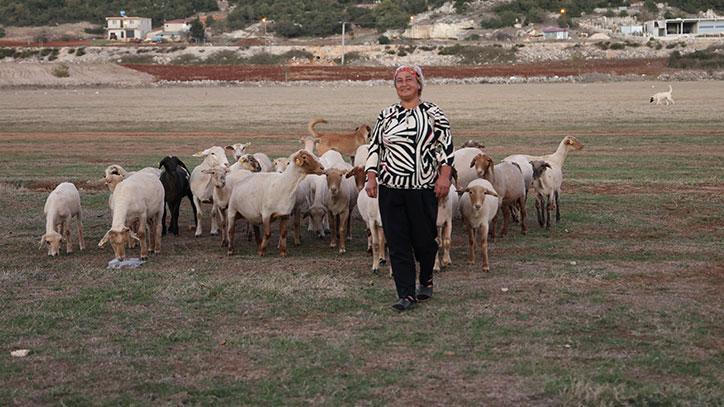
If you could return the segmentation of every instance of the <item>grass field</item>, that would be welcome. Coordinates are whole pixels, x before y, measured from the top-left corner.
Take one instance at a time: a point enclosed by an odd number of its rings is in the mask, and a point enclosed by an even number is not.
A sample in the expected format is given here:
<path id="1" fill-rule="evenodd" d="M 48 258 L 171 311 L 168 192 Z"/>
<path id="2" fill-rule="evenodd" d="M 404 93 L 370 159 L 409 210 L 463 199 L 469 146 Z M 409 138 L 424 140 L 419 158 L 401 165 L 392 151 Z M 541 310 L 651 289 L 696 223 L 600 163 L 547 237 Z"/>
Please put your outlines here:
<path id="1" fill-rule="evenodd" d="M 112 162 L 130 169 L 156 165 L 165 154 L 177 154 L 191 166 L 199 163 L 191 154 L 210 146 L 251 140 L 253 150 L 280 157 L 294 151 L 310 117 L 322 115 L 331 121 L 319 129 L 342 130 L 373 121 L 376 113 L 395 98 L 392 88 L 360 86 L 37 90 L 8 91 L 0 102 L 0 258 L 0 405 L 314 404 L 407 405 L 722 405 L 724 401 L 724 306 L 724 82 L 674 82 L 675 106 L 649 106 L 648 97 L 666 84 L 647 82 L 601 84 L 429 86 L 424 94 L 444 109 L 452 121 L 456 146 L 470 137 L 483 142 L 495 159 L 514 153 L 551 153 L 564 135 L 576 135 L 586 146 L 566 160 L 561 223 L 545 232 L 529 217 L 530 234 L 511 233 L 490 246 L 491 273 L 465 263 L 466 241 L 457 222 L 453 242 L 453 266 L 436 276 L 435 298 L 402 315 L 391 310 L 395 287 L 388 277 L 371 275 L 362 224 L 355 218 L 354 238 L 343 256 L 309 235 L 282 260 L 273 247 L 265 258 L 257 257 L 251 243 L 239 238 L 239 254 L 228 258 L 217 237 L 193 238 L 187 201 L 182 206 L 182 235 L 162 240 L 162 253 L 136 270 L 106 270 L 113 251 L 95 246 L 111 224 L 106 192 L 100 181 L 103 169 Z M 87 250 L 49 259 L 37 244 L 44 230 L 43 205 L 49 191 L 62 180 L 72 180 L 81 189 Z M 31 349 L 24 359 L 9 356 L 14 349 Z"/>

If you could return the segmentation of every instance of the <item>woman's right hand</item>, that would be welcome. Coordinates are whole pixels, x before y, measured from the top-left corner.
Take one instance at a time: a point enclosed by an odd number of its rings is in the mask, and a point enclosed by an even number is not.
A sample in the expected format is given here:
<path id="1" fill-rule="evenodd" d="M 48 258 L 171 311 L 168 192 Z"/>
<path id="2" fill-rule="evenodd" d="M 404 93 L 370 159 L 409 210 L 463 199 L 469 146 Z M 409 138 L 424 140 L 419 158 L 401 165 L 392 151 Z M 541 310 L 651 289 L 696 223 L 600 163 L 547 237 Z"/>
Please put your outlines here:
<path id="1" fill-rule="evenodd" d="M 375 172 L 367 172 L 367 181 L 365 186 L 365 190 L 369 198 L 376 198 L 378 191 L 378 186 Z"/>

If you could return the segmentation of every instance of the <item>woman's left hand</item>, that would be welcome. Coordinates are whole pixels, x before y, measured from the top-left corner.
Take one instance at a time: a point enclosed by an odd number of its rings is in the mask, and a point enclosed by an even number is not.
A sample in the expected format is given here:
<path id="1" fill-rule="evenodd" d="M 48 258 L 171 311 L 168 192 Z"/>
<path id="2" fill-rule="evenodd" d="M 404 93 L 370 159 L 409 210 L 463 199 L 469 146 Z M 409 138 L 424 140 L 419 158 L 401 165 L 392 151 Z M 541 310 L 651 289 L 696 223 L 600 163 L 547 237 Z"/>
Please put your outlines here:
<path id="1" fill-rule="evenodd" d="M 442 166 L 436 181 L 434 190 L 435 194 L 438 199 L 442 199 L 446 197 L 448 193 L 451 184 L 450 179 L 450 166 Z"/>

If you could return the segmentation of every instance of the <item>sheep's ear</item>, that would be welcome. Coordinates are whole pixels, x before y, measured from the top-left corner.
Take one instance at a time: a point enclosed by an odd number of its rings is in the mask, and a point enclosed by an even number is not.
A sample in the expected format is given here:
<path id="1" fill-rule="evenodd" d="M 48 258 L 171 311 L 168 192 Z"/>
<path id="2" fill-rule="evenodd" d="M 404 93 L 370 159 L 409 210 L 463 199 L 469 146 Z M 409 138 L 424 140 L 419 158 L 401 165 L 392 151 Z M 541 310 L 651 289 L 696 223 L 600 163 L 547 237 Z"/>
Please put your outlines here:
<path id="1" fill-rule="evenodd" d="M 235 151 L 234 147 L 230 145 L 229 145 L 225 146 L 225 148 L 226 150 Z"/>
<path id="2" fill-rule="evenodd" d="M 140 238 L 132 231 L 129 231 L 129 236 L 130 238 L 135 240 L 139 242 L 141 242 Z M 126 229 L 128 228 L 123 228 Z"/>
<path id="3" fill-rule="evenodd" d="M 202 173 L 212 175 L 214 172 L 214 170 L 212 169 L 204 169 L 203 168 Z"/>
<path id="4" fill-rule="evenodd" d="M 485 189 L 484 192 L 485 195 L 490 195 L 496 197 L 500 196 L 496 193 L 498 192 L 487 190 L 489 189 Z"/>
<path id="5" fill-rule="evenodd" d="M 199 152 L 195 153 L 191 156 L 202 158 L 200 157 L 205 157 L 209 154 L 204 151 Z"/>
<path id="6" fill-rule="evenodd" d="M 108 242 L 111 229 L 110 231 L 109 229 L 100 241 L 99 240 L 98 247 L 102 247 Z"/>
<path id="7" fill-rule="evenodd" d="M 458 190 L 456 191 L 458 195 L 458 196 L 462 196 L 465 193 L 470 191 L 468 190 L 470 189 L 466 188 L 462 190 Z"/>
<path id="8" fill-rule="evenodd" d="M 552 168 L 549 163 L 545 162 L 544 163 L 542 166 L 544 168 Z"/>

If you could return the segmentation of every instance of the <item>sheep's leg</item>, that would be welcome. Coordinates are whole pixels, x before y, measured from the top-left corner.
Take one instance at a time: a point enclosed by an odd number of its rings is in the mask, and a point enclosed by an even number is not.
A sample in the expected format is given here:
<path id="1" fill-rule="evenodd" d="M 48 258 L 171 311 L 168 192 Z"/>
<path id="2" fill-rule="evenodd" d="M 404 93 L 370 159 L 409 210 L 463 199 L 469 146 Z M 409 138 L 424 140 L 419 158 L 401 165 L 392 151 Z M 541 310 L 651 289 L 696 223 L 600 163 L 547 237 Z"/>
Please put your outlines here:
<path id="1" fill-rule="evenodd" d="M 550 229 L 550 221 L 551 201 L 551 196 L 549 195 L 546 200 L 545 214 L 546 225 L 546 229 Z"/>
<path id="2" fill-rule="evenodd" d="M 372 253 L 373 251 L 373 239 L 371 230 L 368 228 L 366 228 L 367 240 L 368 243 L 367 247 L 367 251 L 368 253 Z"/>
<path id="3" fill-rule="evenodd" d="M 202 224 L 203 212 L 201 207 L 201 203 L 198 197 L 194 196 L 193 197 L 193 202 L 194 206 L 196 209 L 196 226 L 195 237 L 198 237 L 202 235 Z"/>
<path id="4" fill-rule="evenodd" d="M 176 201 L 178 202 L 174 202 L 172 210 L 170 227 L 171 231 L 174 235 L 178 236 L 179 232 L 178 222 L 180 211 L 180 207 L 181 201 Z"/>
<path id="5" fill-rule="evenodd" d="M 253 227 L 252 227 L 256 245 L 257 245 L 257 248 L 260 245 L 262 240 L 261 239 L 260 229 L 258 225 L 253 225 Z"/>
<path id="6" fill-rule="evenodd" d="M 163 207 L 162 224 L 162 235 L 166 235 L 167 231 L 166 225 L 167 205 L 167 203 L 165 202 Z"/>
<path id="7" fill-rule="evenodd" d="M 287 216 L 281 216 L 279 220 L 280 226 L 279 249 L 281 257 L 287 257 L 287 228 L 289 217 Z"/>
<path id="8" fill-rule="evenodd" d="M 233 255 L 234 247 L 234 243 L 236 223 L 236 219 L 238 219 L 237 214 L 233 211 L 227 210 L 226 232 L 228 239 L 228 244 L 227 255 Z"/>
<path id="9" fill-rule="evenodd" d="M 561 216 L 560 215 L 559 196 L 559 193 L 556 189 L 556 191 L 554 191 L 555 202 L 556 214 L 556 223 L 559 223 L 560 221 Z"/>
<path id="10" fill-rule="evenodd" d="M 228 211 L 228 207 L 227 209 L 218 208 L 218 214 L 220 226 L 222 233 L 222 247 L 228 245 L 228 241 L 229 239 L 227 225 L 226 226 L 227 221 L 227 217 L 226 212 Z"/>
<path id="11" fill-rule="evenodd" d="M 161 240 L 162 232 L 161 230 L 162 226 L 159 221 L 158 214 L 155 218 L 154 222 L 155 226 L 155 230 L 152 232 L 155 233 L 155 241 L 154 250 L 155 254 L 159 254 L 161 250 Z"/>
<path id="12" fill-rule="evenodd" d="M 66 253 L 68 254 L 73 252 L 73 247 L 71 239 L 70 220 L 70 218 L 66 218 L 63 222 L 63 233 L 64 237 L 66 240 Z"/>
<path id="13" fill-rule="evenodd" d="M 146 229 L 149 243 L 149 252 L 154 250 L 155 244 L 155 223 L 152 217 L 147 220 L 146 227 Z"/>
<path id="14" fill-rule="evenodd" d="M 80 250 L 84 250 L 85 248 L 84 238 L 83 233 L 83 228 L 82 219 L 81 215 L 78 215 L 77 220 L 77 228 L 79 239 L 79 246 Z"/>
<path id="15" fill-rule="evenodd" d="M 469 264 L 475 264 L 475 229 L 469 223 L 466 227 L 468 232 L 468 258 Z"/>
<path id="16" fill-rule="evenodd" d="M 147 219 L 143 218 L 139 220 L 138 230 L 137 234 L 140 241 L 140 259 L 145 261 L 148 257 L 148 242 L 146 234 L 146 220 Z"/>
<path id="17" fill-rule="evenodd" d="M 544 214 L 544 199 L 542 195 L 541 194 L 537 194 L 535 200 L 535 204 L 537 219 L 540 227 L 544 227 L 544 221 L 545 223 Z"/>
<path id="18" fill-rule="evenodd" d="M 189 189 L 187 196 L 191 204 L 192 211 L 193 215 L 193 221 L 195 225 L 197 222 L 197 208 L 195 204 L 194 203 L 194 197 L 191 191 Z"/>
<path id="19" fill-rule="evenodd" d="M 488 241 L 487 232 L 488 226 L 484 224 L 481 227 L 481 250 L 483 262 L 482 269 L 483 272 L 489 272 L 490 268 L 489 266 L 488 249 Z"/>
<path id="20" fill-rule="evenodd" d="M 496 235 L 496 228 L 498 219 L 501 212 L 499 207 L 496 213 L 496 215 L 495 215 L 490 223 L 489 231 L 489 237 L 493 240 L 495 239 Z"/>
<path id="21" fill-rule="evenodd" d="M 438 245 L 438 249 L 435 256 L 435 262 L 433 266 L 433 272 L 439 272 L 441 269 L 441 263 L 440 259 L 443 253 L 441 253 L 444 249 L 442 242 L 442 231 L 443 227 L 438 225 L 437 232 L 436 241 Z"/>
<path id="22" fill-rule="evenodd" d="M 447 267 L 452 263 L 450 255 L 451 245 L 452 223 L 448 222 L 447 221 L 443 229 L 443 239 L 442 243 L 443 251 L 443 258 L 442 263 L 443 267 Z"/>
<path id="23" fill-rule="evenodd" d="M 269 239 L 271 235 L 271 219 L 266 216 L 263 220 L 263 236 L 259 246 L 258 253 L 259 256 L 264 256 Z"/>
<path id="24" fill-rule="evenodd" d="M 378 234 L 375 226 L 371 226 L 372 230 L 369 237 L 371 241 L 372 259 L 372 273 L 376 275 L 379 274 L 380 260 L 380 249 L 379 234 Z M 384 250 L 384 247 L 381 248 Z"/>
<path id="25" fill-rule="evenodd" d="M 295 246 L 299 246 L 301 243 L 301 214 L 299 210 L 295 208 L 293 215 L 293 237 Z"/>
<path id="26" fill-rule="evenodd" d="M 216 216 L 211 216 L 211 228 L 210 235 L 215 236 L 219 234 L 219 228 L 217 218 Z M 218 210 L 215 203 L 212 203 L 212 214 L 216 211 Z"/>
<path id="27" fill-rule="evenodd" d="M 528 234 L 527 233 L 527 227 L 526 222 L 527 216 L 527 212 L 525 204 L 525 198 L 520 198 L 518 202 L 519 211 L 520 213 L 521 233 L 524 235 Z"/>
<path id="28" fill-rule="evenodd" d="M 339 215 L 335 215 L 328 211 L 329 224 L 330 230 L 330 247 L 333 248 L 337 247 L 338 231 L 337 224 L 339 219 Z"/>
<path id="29" fill-rule="evenodd" d="M 511 205 L 509 204 L 505 204 L 507 205 L 503 205 L 502 209 L 503 217 L 503 226 L 501 232 L 501 236 L 505 236 L 507 233 L 510 222 L 511 212 Z"/>
<path id="30" fill-rule="evenodd" d="M 352 210 L 350 209 L 351 210 L 347 210 L 347 220 L 346 224 L 347 236 L 347 240 L 351 241 L 352 239 L 351 221 L 352 217 L 351 214 Z"/>
<path id="31" fill-rule="evenodd" d="M 346 228 L 350 217 L 349 214 L 349 210 L 344 210 L 339 216 L 338 225 L 339 231 L 339 253 L 342 254 L 346 252 L 346 238 L 347 232 Z"/>

